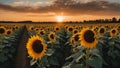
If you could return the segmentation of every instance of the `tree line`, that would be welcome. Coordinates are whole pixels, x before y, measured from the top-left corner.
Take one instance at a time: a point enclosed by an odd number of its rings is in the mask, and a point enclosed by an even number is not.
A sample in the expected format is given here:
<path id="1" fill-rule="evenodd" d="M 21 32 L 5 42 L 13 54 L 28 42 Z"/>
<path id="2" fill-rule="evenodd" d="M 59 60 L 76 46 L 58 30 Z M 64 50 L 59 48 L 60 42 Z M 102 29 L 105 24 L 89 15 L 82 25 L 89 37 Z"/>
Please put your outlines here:
<path id="1" fill-rule="evenodd" d="M 76 21 L 72 22 L 74 21 L 68 21 L 63 23 L 69 24 L 73 24 L 77 23 L 75 24 L 84 23 L 97 23 L 95 24 L 100 23 L 120 23 L 120 18 L 112 17 L 114 18 L 108 19 L 103 19 L 89 20 L 85 20 L 81 22 L 82 21 Z M 0 21 L 0 23 L 26 23 L 30 24 L 31 22 L 31 24 L 35 23 L 42 24 L 53 24 L 58 23 L 53 21 L 54 22 L 35 22 L 28 20 L 26 21 Z"/>

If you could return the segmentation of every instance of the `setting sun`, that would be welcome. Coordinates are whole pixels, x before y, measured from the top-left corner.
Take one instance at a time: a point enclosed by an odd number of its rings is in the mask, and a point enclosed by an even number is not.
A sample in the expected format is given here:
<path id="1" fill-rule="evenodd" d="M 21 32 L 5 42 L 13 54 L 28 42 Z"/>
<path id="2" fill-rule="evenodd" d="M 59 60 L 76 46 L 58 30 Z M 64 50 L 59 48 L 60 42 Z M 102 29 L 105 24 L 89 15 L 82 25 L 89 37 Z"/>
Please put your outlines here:
<path id="1" fill-rule="evenodd" d="M 63 16 L 57 16 L 57 21 L 59 22 L 63 22 L 64 18 Z"/>

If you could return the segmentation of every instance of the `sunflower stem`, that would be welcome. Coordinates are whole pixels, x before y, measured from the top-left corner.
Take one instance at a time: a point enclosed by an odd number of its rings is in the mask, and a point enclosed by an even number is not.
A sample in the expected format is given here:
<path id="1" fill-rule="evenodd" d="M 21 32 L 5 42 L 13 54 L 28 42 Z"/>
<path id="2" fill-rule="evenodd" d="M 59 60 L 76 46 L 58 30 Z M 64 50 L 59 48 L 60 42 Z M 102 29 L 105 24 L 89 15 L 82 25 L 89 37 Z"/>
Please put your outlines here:
<path id="1" fill-rule="evenodd" d="M 38 64 L 37 62 L 38 68 L 43 68 L 42 60 L 38 60 Z"/>
<path id="2" fill-rule="evenodd" d="M 88 65 L 89 59 L 89 49 L 86 49 L 86 54 L 85 59 L 86 57 L 85 64 L 85 68 L 89 68 L 89 63 Z"/>

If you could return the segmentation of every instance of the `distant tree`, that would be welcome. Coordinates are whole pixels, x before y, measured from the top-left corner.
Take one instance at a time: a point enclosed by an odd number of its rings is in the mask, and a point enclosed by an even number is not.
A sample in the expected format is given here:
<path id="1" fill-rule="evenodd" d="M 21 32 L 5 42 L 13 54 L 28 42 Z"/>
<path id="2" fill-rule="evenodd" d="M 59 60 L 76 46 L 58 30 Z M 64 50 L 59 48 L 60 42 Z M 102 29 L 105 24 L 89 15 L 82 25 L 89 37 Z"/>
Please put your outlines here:
<path id="1" fill-rule="evenodd" d="M 105 23 L 109 23 L 110 22 L 109 19 L 105 19 L 105 21 L 104 19 Z"/>
<path id="2" fill-rule="evenodd" d="M 85 20 L 82 22 L 87 23 L 87 21 Z"/>
<path id="3" fill-rule="evenodd" d="M 120 24 L 120 17 L 118 21 Z"/>
<path id="4" fill-rule="evenodd" d="M 113 21 L 114 23 L 118 21 L 117 20 L 114 16 L 112 19 L 112 23 Z"/>

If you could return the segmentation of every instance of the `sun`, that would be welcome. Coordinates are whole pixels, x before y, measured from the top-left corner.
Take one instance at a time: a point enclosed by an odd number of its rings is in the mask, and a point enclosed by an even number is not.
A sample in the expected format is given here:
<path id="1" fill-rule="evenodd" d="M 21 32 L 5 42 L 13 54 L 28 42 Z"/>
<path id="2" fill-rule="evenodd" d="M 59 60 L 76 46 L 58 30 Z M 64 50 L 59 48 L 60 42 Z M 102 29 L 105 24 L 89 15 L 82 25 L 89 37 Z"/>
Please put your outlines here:
<path id="1" fill-rule="evenodd" d="M 64 18 L 63 16 L 57 16 L 57 21 L 59 22 L 63 22 Z"/>

